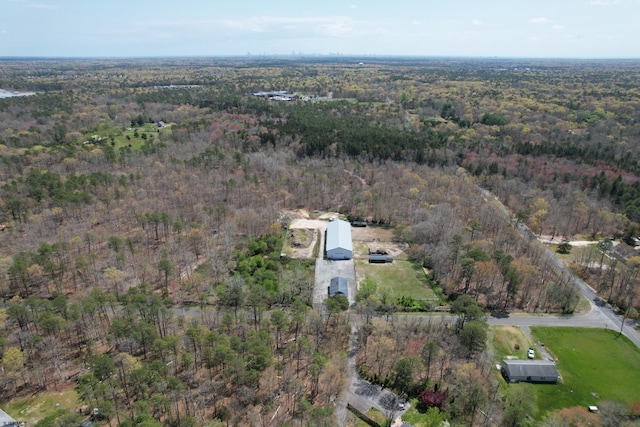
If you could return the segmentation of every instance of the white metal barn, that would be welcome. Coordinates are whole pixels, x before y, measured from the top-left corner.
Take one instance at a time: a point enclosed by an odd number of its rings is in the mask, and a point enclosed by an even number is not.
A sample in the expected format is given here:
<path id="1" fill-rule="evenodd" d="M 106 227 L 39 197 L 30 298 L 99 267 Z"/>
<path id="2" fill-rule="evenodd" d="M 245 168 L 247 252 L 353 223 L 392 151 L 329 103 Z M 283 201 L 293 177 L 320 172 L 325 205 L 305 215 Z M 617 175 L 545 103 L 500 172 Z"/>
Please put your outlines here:
<path id="1" fill-rule="evenodd" d="M 340 220 L 333 220 L 328 223 L 326 234 L 326 255 L 329 260 L 347 260 L 352 258 L 352 252 L 353 250 L 350 223 Z"/>

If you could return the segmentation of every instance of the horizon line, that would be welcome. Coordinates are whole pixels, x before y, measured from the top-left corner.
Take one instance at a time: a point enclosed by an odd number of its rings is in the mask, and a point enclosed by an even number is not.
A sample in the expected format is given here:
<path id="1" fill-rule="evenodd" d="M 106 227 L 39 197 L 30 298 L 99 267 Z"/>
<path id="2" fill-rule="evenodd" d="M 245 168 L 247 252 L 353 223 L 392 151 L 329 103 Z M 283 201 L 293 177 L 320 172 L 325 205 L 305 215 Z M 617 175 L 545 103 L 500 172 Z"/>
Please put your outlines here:
<path id="1" fill-rule="evenodd" d="M 636 57 L 566 57 L 518 56 L 482 56 L 460 55 L 404 55 L 382 54 L 318 54 L 291 53 L 287 54 L 239 54 L 217 55 L 154 55 L 126 56 L 108 55 L 84 56 L 46 56 L 30 55 L 18 56 L 12 55 L 0 56 L 0 61 L 13 60 L 125 60 L 158 59 L 270 59 L 300 59 L 309 58 L 342 59 L 388 59 L 456 59 L 479 60 L 559 60 L 600 61 L 635 61 L 640 60 L 640 56 Z"/>

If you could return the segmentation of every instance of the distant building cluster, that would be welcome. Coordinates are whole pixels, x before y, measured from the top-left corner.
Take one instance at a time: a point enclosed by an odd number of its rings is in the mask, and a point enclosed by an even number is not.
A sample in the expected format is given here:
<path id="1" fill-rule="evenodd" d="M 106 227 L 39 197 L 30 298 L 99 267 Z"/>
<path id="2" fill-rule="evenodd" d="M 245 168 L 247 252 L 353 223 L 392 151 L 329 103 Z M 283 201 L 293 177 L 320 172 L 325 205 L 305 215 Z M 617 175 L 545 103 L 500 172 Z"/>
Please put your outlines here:
<path id="1" fill-rule="evenodd" d="M 305 101 L 324 100 L 333 99 L 333 92 L 328 92 L 327 96 L 313 95 L 301 95 L 288 93 L 287 91 L 260 91 L 251 94 L 254 96 L 271 100 L 284 101 L 289 101 L 300 100 Z"/>
<path id="2" fill-rule="evenodd" d="M 161 89 L 176 89 L 193 88 L 200 87 L 200 85 L 162 85 L 158 86 L 154 86 L 154 88 Z"/>
<path id="3" fill-rule="evenodd" d="M 298 95 L 288 93 L 287 91 L 261 91 L 253 93 L 253 96 L 265 98 L 273 100 L 288 101 L 296 100 Z"/>

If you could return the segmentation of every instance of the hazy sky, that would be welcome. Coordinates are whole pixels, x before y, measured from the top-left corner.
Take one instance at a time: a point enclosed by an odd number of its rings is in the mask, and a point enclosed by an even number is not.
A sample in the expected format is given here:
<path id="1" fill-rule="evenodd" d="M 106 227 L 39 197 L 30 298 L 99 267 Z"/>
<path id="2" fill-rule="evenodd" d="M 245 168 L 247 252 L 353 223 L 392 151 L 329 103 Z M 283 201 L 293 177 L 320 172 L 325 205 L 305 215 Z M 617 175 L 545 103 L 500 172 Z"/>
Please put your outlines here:
<path id="1" fill-rule="evenodd" d="M 611 58 L 640 58 L 640 0 L 376 0 L 345 1 L 333 0 L 153 0 L 0 0 L 0 56 L 115 56 L 119 57 L 152 56 L 204 56 L 282 54 L 300 53 L 309 54 L 379 55 Z"/>

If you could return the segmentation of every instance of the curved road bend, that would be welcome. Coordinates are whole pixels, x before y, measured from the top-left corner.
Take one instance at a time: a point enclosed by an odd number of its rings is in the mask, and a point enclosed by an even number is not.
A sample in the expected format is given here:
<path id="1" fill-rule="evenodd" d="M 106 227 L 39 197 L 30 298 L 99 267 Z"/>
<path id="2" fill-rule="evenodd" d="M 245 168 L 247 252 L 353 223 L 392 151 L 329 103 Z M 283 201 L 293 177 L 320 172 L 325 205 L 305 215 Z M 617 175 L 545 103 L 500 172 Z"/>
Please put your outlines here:
<path id="1" fill-rule="evenodd" d="M 563 316 L 555 316 L 515 315 L 504 318 L 489 317 L 489 324 L 506 325 L 512 325 L 524 327 L 535 326 L 567 326 L 608 328 L 613 330 L 620 331 L 623 320 L 622 316 L 617 315 L 598 295 L 590 286 L 572 272 L 548 247 L 544 246 L 544 254 L 548 263 L 556 268 L 563 275 L 570 278 L 571 282 L 575 285 L 583 296 L 590 302 L 591 308 L 589 313 L 583 315 Z M 633 328 L 634 321 L 626 319 L 622 332 L 629 339 L 640 349 L 640 333 Z M 477 186 L 484 200 L 496 202 L 500 209 L 505 215 L 510 216 L 511 212 L 499 199 L 486 189 Z M 535 234 L 524 224 L 518 223 L 516 228 L 522 237 L 527 240 L 537 240 Z M 595 301 L 601 302 L 596 305 Z"/>

